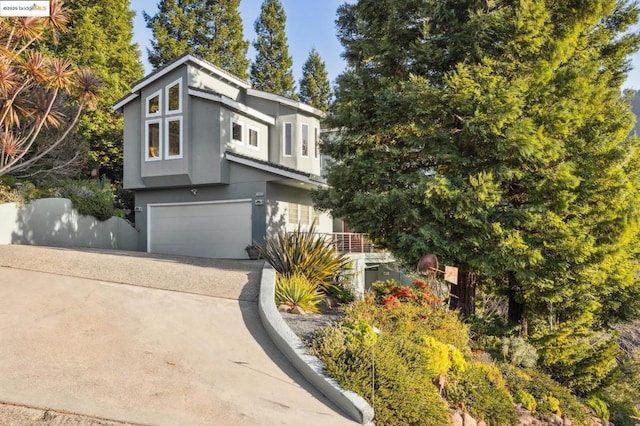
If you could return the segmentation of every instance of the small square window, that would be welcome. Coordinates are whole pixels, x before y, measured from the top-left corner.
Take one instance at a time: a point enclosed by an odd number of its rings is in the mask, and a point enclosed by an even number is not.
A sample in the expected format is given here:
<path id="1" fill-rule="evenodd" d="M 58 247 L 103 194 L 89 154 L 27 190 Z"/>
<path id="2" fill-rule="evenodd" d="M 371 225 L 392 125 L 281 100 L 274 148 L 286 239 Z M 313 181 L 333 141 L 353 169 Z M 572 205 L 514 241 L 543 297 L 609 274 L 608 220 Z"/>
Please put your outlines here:
<path id="1" fill-rule="evenodd" d="M 249 142 L 248 140 L 249 146 L 251 146 L 257 148 L 258 146 L 258 131 L 250 128 L 249 131 Z"/>
<path id="2" fill-rule="evenodd" d="M 301 154 L 304 158 L 309 156 L 309 128 L 308 124 L 302 124 L 301 129 Z"/>
<path id="3" fill-rule="evenodd" d="M 232 125 L 232 139 L 237 142 L 242 143 L 243 141 L 242 136 L 243 128 L 242 124 L 241 124 L 237 122 L 233 122 Z"/>

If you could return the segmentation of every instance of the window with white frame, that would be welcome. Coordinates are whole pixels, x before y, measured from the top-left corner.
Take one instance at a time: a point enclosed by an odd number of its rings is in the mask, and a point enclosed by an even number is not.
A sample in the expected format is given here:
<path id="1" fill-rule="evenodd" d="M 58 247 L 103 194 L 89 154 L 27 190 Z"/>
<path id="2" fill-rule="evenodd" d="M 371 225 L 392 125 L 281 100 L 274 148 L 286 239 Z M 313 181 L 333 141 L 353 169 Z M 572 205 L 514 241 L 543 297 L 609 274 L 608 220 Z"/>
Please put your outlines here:
<path id="1" fill-rule="evenodd" d="M 283 152 L 284 156 L 292 156 L 293 134 L 293 124 L 289 122 L 290 123 L 284 123 L 283 132 Z"/>
<path id="2" fill-rule="evenodd" d="M 165 90 L 166 90 L 166 114 L 177 114 L 182 112 L 182 94 L 181 87 L 182 79 L 180 78 L 167 86 Z"/>
<path id="3" fill-rule="evenodd" d="M 154 117 L 162 115 L 161 114 L 162 92 L 163 91 L 159 90 L 146 98 L 146 104 L 145 113 L 146 117 Z"/>
<path id="4" fill-rule="evenodd" d="M 248 128 L 248 144 L 249 146 L 254 148 L 258 148 L 258 130 L 253 128 Z"/>
<path id="5" fill-rule="evenodd" d="M 183 135 L 182 124 L 182 117 L 171 117 L 165 119 L 165 127 L 166 131 L 165 140 L 165 159 L 175 159 L 182 158 Z"/>
<path id="6" fill-rule="evenodd" d="M 162 159 L 161 131 L 162 123 L 163 122 L 159 119 L 145 121 L 145 159 L 148 161 L 154 161 Z"/>
<path id="7" fill-rule="evenodd" d="M 309 125 L 307 124 L 302 124 L 301 127 L 301 154 L 304 158 L 309 156 Z"/>
<path id="8" fill-rule="evenodd" d="M 314 128 L 314 133 L 315 135 L 314 142 L 315 158 L 318 158 L 319 156 L 320 142 L 320 137 L 319 128 L 315 127 L 317 128 Z"/>
<path id="9" fill-rule="evenodd" d="M 232 121 L 232 129 L 231 127 L 232 139 L 233 141 L 239 143 L 243 143 L 243 124 L 237 121 Z"/>

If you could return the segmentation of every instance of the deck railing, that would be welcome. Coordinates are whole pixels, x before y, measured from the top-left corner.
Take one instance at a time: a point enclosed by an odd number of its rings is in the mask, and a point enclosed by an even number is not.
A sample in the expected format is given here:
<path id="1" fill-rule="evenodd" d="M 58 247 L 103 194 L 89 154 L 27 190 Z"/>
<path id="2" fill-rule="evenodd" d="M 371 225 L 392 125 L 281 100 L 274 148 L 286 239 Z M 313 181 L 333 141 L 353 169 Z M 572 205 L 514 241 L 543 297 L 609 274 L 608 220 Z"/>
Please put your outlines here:
<path id="1" fill-rule="evenodd" d="M 356 233 L 324 233 L 326 234 L 319 234 L 325 236 L 328 240 L 332 241 L 338 252 L 345 253 L 372 253 L 381 251 L 375 247 L 366 234 Z"/>

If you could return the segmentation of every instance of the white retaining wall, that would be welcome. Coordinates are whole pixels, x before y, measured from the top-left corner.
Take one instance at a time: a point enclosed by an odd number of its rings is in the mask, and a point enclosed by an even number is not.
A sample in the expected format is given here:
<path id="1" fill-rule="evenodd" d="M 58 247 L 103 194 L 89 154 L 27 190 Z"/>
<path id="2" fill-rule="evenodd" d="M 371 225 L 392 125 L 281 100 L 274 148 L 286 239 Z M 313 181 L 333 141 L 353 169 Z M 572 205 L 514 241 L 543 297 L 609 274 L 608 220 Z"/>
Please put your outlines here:
<path id="1" fill-rule="evenodd" d="M 0 204 L 0 244 L 16 244 L 73 247 L 85 247 L 130 250 L 137 250 L 138 231 L 122 218 L 113 217 L 105 221 L 100 221 L 93 217 L 79 214 L 73 207 L 70 200 L 62 198 L 35 199 L 22 208 L 15 203 Z"/>

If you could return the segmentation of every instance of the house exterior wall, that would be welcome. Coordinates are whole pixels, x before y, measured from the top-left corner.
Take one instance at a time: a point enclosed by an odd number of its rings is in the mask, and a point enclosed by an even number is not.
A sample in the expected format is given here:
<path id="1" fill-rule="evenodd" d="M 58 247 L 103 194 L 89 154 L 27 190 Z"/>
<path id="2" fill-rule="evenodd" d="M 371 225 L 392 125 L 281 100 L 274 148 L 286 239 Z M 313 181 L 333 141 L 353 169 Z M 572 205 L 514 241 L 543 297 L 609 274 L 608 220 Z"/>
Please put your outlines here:
<path id="1" fill-rule="evenodd" d="M 140 99 L 139 97 L 125 106 L 123 111 L 124 119 L 123 144 L 123 185 L 125 189 L 131 189 L 144 188 L 145 185 L 141 177 L 140 167 L 142 160 L 142 152 L 144 144 L 142 140 L 141 127 L 142 120 L 140 104 Z"/>
<path id="2" fill-rule="evenodd" d="M 187 141 L 190 146 L 191 176 L 192 184 L 228 183 L 228 177 L 223 173 L 222 154 L 220 145 L 221 123 L 221 109 L 218 104 L 195 97 L 189 97 L 190 111 L 187 121 L 189 125 L 191 138 Z"/>
<path id="3" fill-rule="evenodd" d="M 196 67 L 192 65 L 188 65 L 188 85 L 195 88 L 209 90 L 223 95 L 238 102 L 245 103 L 245 97 L 242 89 L 221 80 L 217 77 L 211 75 L 200 70 Z"/>
<path id="4" fill-rule="evenodd" d="M 220 126 L 219 139 L 223 147 L 223 151 L 228 151 L 252 157 L 264 161 L 268 161 L 269 157 L 269 126 L 247 116 L 225 108 L 221 106 L 220 111 Z M 232 126 L 234 122 L 239 123 L 242 127 L 242 143 L 234 141 L 232 137 Z M 249 130 L 257 131 L 258 135 L 258 148 L 249 145 Z"/>
<path id="5" fill-rule="evenodd" d="M 296 204 L 299 210 L 301 205 L 307 206 L 310 212 L 309 223 L 312 223 L 316 211 L 318 222 L 316 226 L 316 232 L 323 233 L 331 233 L 333 229 L 333 222 L 331 217 L 328 213 L 319 212 L 313 209 L 313 203 L 309 191 L 274 182 L 267 183 L 267 224 L 266 229 L 267 235 L 273 235 L 280 230 L 284 228 L 286 231 L 291 232 L 297 229 L 299 220 L 293 220 L 289 216 L 289 211 L 291 204 Z M 308 229 L 308 225 L 302 224 L 302 229 Z"/>
<path id="6" fill-rule="evenodd" d="M 190 139 L 190 128 L 187 124 L 185 118 L 190 116 L 190 102 L 187 102 L 187 67 L 180 67 L 141 89 L 140 102 L 140 112 L 143 124 L 140 128 L 140 141 L 143 142 L 139 146 L 141 153 L 140 171 L 143 180 L 147 186 L 156 186 L 179 185 L 191 183 L 189 177 Z M 165 147 L 167 119 L 182 117 L 182 150 L 180 158 L 172 159 L 165 158 L 167 154 Z M 162 159 L 155 161 L 146 161 L 145 134 L 146 122 L 158 120 L 161 126 L 160 136 Z M 166 88 L 175 81 L 180 81 L 181 113 L 175 114 L 167 114 L 166 107 L 168 99 Z M 147 100 L 158 92 L 161 96 L 160 109 L 160 114 L 152 116 L 147 115 Z M 162 179 L 152 179 L 158 177 Z"/>

